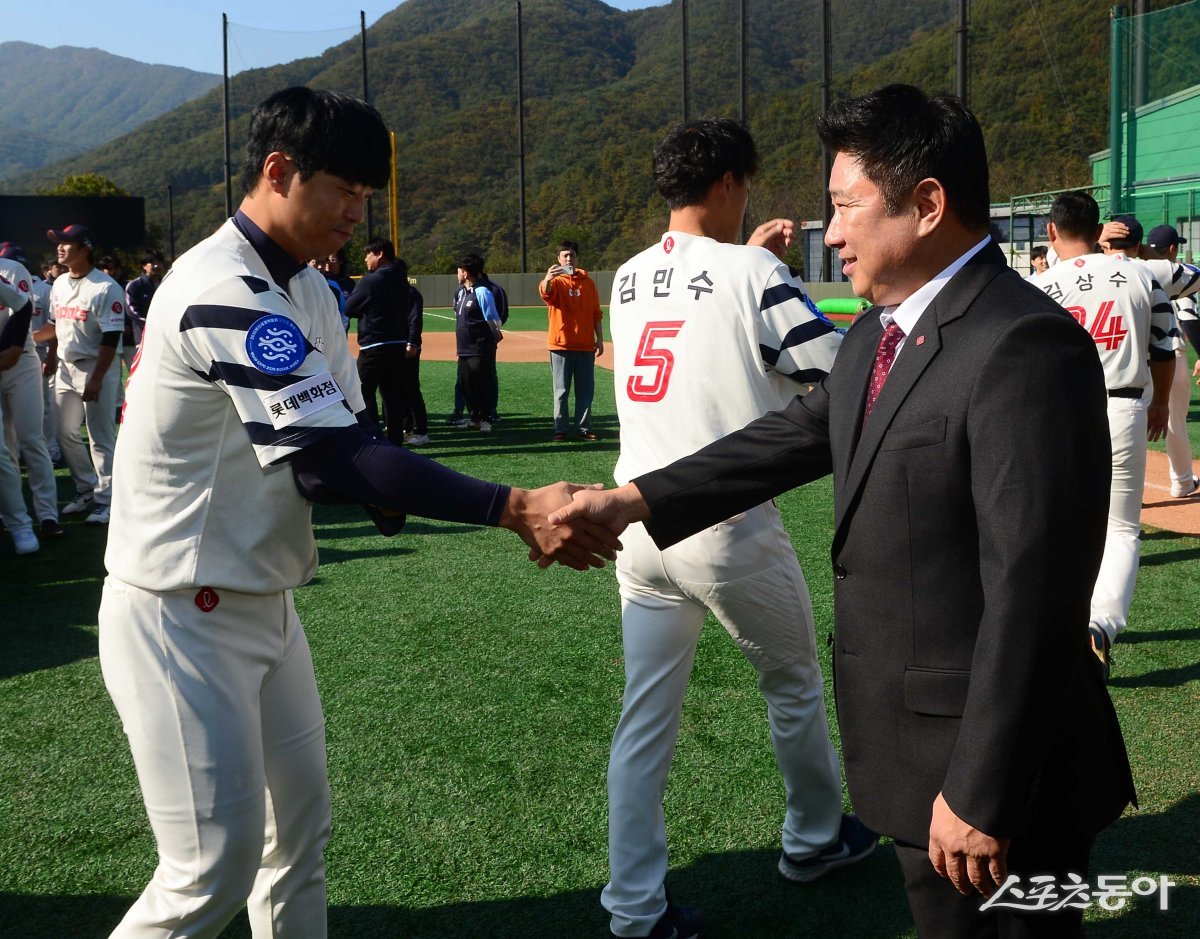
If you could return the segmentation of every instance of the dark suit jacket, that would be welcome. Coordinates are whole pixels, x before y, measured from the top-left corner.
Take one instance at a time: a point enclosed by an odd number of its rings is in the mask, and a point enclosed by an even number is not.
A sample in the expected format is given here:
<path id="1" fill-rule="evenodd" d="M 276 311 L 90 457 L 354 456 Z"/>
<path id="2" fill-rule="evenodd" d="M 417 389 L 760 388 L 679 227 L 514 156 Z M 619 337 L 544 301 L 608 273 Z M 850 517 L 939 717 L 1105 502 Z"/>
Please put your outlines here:
<path id="1" fill-rule="evenodd" d="M 881 330 L 877 310 L 867 312 L 850 328 L 831 374 L 813 392 L 682 461 L 634 480 L 653 512 L 647 527 L 660 548 L 808 480 L 834 473 L 836 524 L 832 555 L 835 584 L 834 676 L 845 767 L 851 798 L 866 825 L 906 842 L 926 845 L 933 801 L 940 790 L 957 815 L 991 836 L 1020 837 L 1035 825 L 1090 836 L 1116 818 L 1135 795 L 1120 729 L 1087 636 L 1089 602 L 1105 539 L 1111 459 L 1103 375 L 1091 338 L 1069 315 L 1007 268 L 999 248 L 990 243 L 948 282 L 908 336 L 864 429 L 860 428 L 866 388 Z"/>

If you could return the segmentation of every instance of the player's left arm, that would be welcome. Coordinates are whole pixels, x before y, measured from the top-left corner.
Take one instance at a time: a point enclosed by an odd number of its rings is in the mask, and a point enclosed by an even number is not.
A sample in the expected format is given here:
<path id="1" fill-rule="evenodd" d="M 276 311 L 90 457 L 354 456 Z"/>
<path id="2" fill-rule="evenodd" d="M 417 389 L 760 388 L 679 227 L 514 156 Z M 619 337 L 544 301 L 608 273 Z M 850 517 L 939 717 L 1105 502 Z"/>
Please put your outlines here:
<path id="1" fill-rule="evenodd" d="M 1169 397 L 1175 365 L 1174 341 L 1179 335 L 1173 308 L 1165 292 L 1157 280 L 1152 280 L 1149 352 L 1149 363 L 1152 386 L 1152 396 L 1147 408 L 1147 439 L 1153 441 L 1165 436 L 1169 418 Z"/>
<path id="2" fill-rule="evenodd" d="M 843 336 L 830 321 L 822 314 L 808 295 L 801 280 L 793 276 L 785 265 L 778 263 L 763 288 L 759 302 L 759 316 L 757 322 L 759 348 L 765 367 L 801 385 L 811 385 L 822 380 L 831 369 Z"/>

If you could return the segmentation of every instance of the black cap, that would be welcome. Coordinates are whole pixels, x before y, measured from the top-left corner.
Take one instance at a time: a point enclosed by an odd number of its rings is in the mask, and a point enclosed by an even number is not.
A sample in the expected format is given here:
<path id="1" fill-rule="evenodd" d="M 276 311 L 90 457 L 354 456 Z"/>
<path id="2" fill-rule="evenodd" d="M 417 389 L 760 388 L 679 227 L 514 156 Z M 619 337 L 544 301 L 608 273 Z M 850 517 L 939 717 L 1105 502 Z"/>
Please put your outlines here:
<path id="1" fill-rule="evenodd" d="M 1148 246 L 1158 249 L 1166 250 L 1175 245 L 1186 244 L 1188 240 L 1180 236 L 1175 228 L 1169 225 L 1159 225 L 1152 229 L 1147 240 Z"/>
<path id="2" fill-rule="evenodd" d="M 28 260 L 23 249 L 18 245 L 8 241 L 0 243 L 0 258 L 3 258 L 14 261 L 24 266 L 28 267 Z"/>
<path id="3" fill-rule="evenodd" d="M 1112 243 L 1117 247 L 1131 247 L 1142 242 L 1144 234 L 1142 226 L 1134 215 L 1116 215 L 1111 220 L 1123 223 L 1128 229 L 1128 235 L 1121 239 L 1114 239 Z"/>
<path id="4" fill-rule="evenodd" d="M 72 243 L 90 248 L 94 247 L 90 231 L 86 226 L 79 224 L 71 224 L 61 230 L 49 229 L 46 236 L 54 243 Z"/>

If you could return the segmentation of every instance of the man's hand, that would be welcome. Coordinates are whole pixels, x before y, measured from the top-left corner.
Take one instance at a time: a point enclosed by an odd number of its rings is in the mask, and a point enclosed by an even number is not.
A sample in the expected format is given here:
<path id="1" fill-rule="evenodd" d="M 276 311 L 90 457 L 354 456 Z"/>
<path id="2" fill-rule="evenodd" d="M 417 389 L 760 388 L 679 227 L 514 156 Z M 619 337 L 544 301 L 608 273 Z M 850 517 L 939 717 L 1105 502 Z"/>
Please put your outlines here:
<path id="1" fill-rule="evenodd" d="M 406 359 L 410 360 L 418 357 L 420 353 L 420 349 L 410 344 L 406 347 L 405 355 Z"/>
<path id="2" fill-rule="evenodd" d="M 594 344 L 595 350 L 596 357 L 602 356 L 604 352 L 604 339 L 597 337 Z M 1200 365 L 1200 361 L 1198 361 L 1198 365 Z"/>
<path id="3" fill-rule="evenodd" d="M 1147 408 L 1147 440 L 1154 441 L 1161 439 L 1166 435 L 1169 417 L 1169 405 L 1152 403 Z"/>
<path id="4" fill-rule="evenodd" d="M 795 227 L 794 223 L 791 219 L 776 218 L 758 226 L 750 236 L 747 245 L 765 247 L 782 260 L 792 243 Z"/>
<path id="5" fill-rule="evenodd" d="M 513 488 L 498 524 L 517 533 L 530 548 L 529 557 L 543 568 L 551 566 L 555 561 L 576 570 L 585 570 L 590 567 L 603 567 L 605 560 L 614 560 L 621 545 L 616 535 L 605 526 L 583 517 L 555 522 L 546 518 L 552 511 L 570 503 L 572 495 L 590 489 L 603 489 L 602 483 L 591 487 L 562 482 L 534 490 Z"/>
<path id="6" fill-rule="evenodd" d="M 1007 879 L 1006 860 L 1010 838 L 994 838 L 974 828 L 956 815 L 940 792 L 934 801 L 929 836 L 929 857 L 934 867 L 941 876 L 949 878 L 959 893 L 968 896 L 975 892 L 989 898 Z"/>
<path id="7" fill-rule="evenodd" d="M 1197 378 L 1197 384 L 1200 385 L 1200 360 L 1198 360 L 1193 368 L 1193 377 Z"/>
<path id="8" fill-rule="evenodd" d="M 42 365 L 41 371 L 43 376 L 50 377 L 56 374 L 58 366 L 58 361 L 56 352 L 52 347 L 47 353 L 46 357 Z M 1200 361 L 1197 366 L 1200 367 Z"/>
<path id="9" fill-rule="evenodd" d="M 618 536 L 633 522 L 645 520 L 650 517 L 650 511 L 635 484 L 631 483 L 609 491 L 594 487 L 577 490 L 569 504 L 551 513 L 549 518 L 550 524 L 566 524 L 585 519 L 605 528 L 613 537 Z"/>
<path id="10" fill-rule="evenodd" d="M 543 283 L 548 284 L 554 277 L 565 274 L 565 271 L 563 267 L 556 263 L 548 267 Z"/>
<path id="11" fill-rule="evenodd" d="M 102 387 L 104 375 L 97 376 L 93 373 L 89 375 L 82 392 L 82 400 L 85 402 L 91 402 L 98 401 Z"/>
<path id="12" fill-rule="evenodd" d="M 1112 221 L 1104 223 L 1104 227 L 1100 229 L 1100 237 L 1097 239 L 1104 248 L 1111 248 L 1114 239 L 1126 238 L 1129 237 L 1129 226 L 1123 222 Z"/>

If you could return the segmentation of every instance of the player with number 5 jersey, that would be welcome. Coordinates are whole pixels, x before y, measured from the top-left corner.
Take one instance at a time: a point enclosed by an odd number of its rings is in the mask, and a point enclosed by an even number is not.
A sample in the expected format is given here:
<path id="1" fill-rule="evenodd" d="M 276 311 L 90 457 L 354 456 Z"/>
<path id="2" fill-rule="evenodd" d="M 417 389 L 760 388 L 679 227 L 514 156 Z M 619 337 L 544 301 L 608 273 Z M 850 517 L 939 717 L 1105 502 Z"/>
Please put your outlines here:
<path id="1" fill-rule="evenodd" d="M 663 551 L 655 546 L 640 523 L 626 530 L 617 564 L 626 675 L 623 709 L 612 743 L 608 775 L 610 880 L 602 895 L 613 936 L 701 936 L 705 925 L 699 909 L 668 904 L 664 883 L 668 862 L 662 797 L 674 751 L 688 679 L 704 619 L 712 611 L 757 671 L 787 798 L 779 870 L 791 880 L 806 881 L 870 854 L 876 838 L 851 816 L 843 819 L 839 765 L 829 739 L 809 596 L 801 570 L 774 503 L 768 502 Z M 609 312 L 622 447 L 614 476 L 620 484 L 691 453 L 786 403 L 829 372 L 842 337 L 808 298 L 803 284 L 773 252 L 789 245 L 793 223 L 778 219 L 758 227 L 748 246 L 736 245 L 758 156 L 749 134 L 732 119 L 705 119 L 675 128 L 658 147 L 654 161 L 656 186 L 671 208 L 669 229 L 662 239 L 618 268 L 613 285 Z"/>

